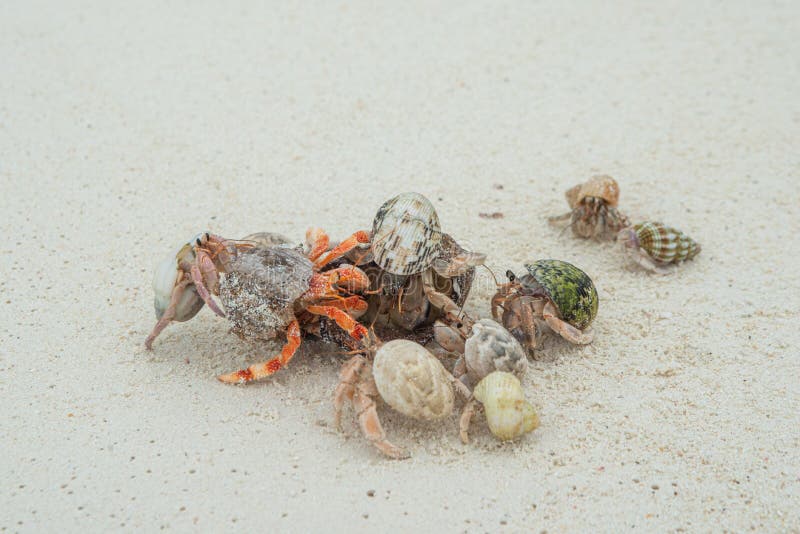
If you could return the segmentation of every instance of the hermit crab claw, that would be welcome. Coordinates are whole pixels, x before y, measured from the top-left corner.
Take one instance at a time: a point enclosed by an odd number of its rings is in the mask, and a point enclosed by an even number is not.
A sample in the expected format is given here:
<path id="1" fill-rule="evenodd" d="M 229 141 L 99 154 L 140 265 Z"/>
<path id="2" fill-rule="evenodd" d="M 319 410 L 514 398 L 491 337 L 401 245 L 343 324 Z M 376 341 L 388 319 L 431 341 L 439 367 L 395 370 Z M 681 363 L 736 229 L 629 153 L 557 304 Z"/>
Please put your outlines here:
<path id="1" fill-rule="evenodd" d="M 451 278 L 462 275 L 470 268 L 483 265 L 486 259 L 486 254 L 475 252 L 468 252 L 466 251 L 448 259 L 442 258 L 438 258 L 433 261 L 432 267 L 437 274 L 444 277 Z"/>

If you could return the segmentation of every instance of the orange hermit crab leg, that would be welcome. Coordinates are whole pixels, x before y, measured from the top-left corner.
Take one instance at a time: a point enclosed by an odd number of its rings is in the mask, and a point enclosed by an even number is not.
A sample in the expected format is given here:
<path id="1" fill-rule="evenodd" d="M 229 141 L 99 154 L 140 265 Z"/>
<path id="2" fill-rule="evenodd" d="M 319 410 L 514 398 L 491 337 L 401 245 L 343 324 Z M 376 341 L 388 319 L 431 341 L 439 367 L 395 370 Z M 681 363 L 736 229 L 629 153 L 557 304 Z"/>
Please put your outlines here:
<path id="1" fill-rule="evenodd" d="M 355 320 L 348 314 L 334 306 L 330 305 L 310 305 L 305 309 L 312 314 L 325 316 L 335 321 L 339 327 L 346 331 L 350 336 L 357 340 L 364 338 L 368 333 L 367 329 Z"/>
<path id="2" fill-rule="evenodd" d="M 246 369 L 223 375 L 218 376 L 218 380 L 227 383 L 244 383 L 260 379 L 273 374 L 287 365 L 294 355 L 301 344 L 300 327 L 298 321 L 294 320 L 289 325 L 287 331 L 287 341 L 282 350 L 280 355 L 273 358 L 265 362 L 253 365 Z"/>
<path id="3" fill-rule="evenodd" d="M 310 261 L 315 262 L 327 249 L 329 245 L 329 236 L 322 229 L 315 227 L 307 229 L 306 236 L 306 241 L 311 248 L 308 257 Z"/>
<path id="4" fill-rule="evenodd" d="M 347 312 L 352 311 L 365 311 L 368 307 L 368 303 L 356 295 L 349 297 L 337 297 L 337 300 L 325 302 L 325 305 L 335 307 L 343 310 Z"/>
<path id="5" fill-rule="evenodd" d="M 354 248 L 359 244 L 364 244 L 369 243 L 369 235 L 364 231 L 357 231 L 334 248 L 325 255 L 315 261 L 315 268 L 319 270 L 320 269 L 329 263 L 345 254 Z"/>

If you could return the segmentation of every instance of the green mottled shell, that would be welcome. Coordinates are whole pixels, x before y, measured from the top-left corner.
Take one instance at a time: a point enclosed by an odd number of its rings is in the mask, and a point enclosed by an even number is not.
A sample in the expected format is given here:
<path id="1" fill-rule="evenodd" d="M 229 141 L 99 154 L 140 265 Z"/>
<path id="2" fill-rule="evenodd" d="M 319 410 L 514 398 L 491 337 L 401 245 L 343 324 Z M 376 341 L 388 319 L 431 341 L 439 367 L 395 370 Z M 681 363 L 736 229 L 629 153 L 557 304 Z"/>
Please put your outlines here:
<path id="1" fill-rule="evenodd" d="M 678 263 L 692 258 L 700 252 L 701 248 L 695 241 L 681 231 L 658 222 L 644 222 L 634 226 L 639 245 L 643 249 L 655 260 L 662 263 Z"/>
<path id="2" fill-rule="evenodd" d="M 410 275 L 419 273 L 429 268 L 440 253 L 442 236 L 438 217 L 432 204 L 426 197 L 417 193 L 403 193 L 386 201 L 379 209 L 373 222 L 372 241 L 372 249 L 375 263 L 387 272 L 400 275 Z"/>
<path id="3" fill-rule="evenodd" d="M 599 300 L 596 289 L 592 281 L 585 272 L 571 264 L 560 260 L 541 260 L 524 265 L 529 274 L 521 278 L 520 282 L 524 288 L 531 290 L 542 290 L 558 309 L 562 319 L 579 329 L 583 330 L 590 325 L 596 316 L 598 309 Z"/>

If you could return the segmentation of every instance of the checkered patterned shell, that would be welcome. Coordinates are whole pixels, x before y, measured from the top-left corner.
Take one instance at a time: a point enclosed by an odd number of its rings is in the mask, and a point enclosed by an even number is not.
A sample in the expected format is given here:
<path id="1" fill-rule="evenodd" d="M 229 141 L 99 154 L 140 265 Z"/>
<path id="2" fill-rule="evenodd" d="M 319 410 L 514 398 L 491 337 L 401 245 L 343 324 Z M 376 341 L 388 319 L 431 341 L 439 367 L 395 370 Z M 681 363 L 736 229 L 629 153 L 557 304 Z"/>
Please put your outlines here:
<path id="1" fill-rule="evenodd" d="M 692 239 L 681 231 L 658 222 L 644 222 L 634 226 L 639 245 L 643 249 L 655 260 L 662 263 L 678 263 L 685 260 L 691 259 L 701 251 L 700 246 Z"/>
<path id="2" fill-rule="evenodd" d="M 429 268 L 440 253 L 442 236 L 438 217 L 432 204 L 426 197 L 417 193 L 403 193 L 385 202 L 379 209 L 373 222 L 372 241 L 372 249 L 375 263 L 389 273 L 401 275 L 410 275 L 419 273 Z"/>

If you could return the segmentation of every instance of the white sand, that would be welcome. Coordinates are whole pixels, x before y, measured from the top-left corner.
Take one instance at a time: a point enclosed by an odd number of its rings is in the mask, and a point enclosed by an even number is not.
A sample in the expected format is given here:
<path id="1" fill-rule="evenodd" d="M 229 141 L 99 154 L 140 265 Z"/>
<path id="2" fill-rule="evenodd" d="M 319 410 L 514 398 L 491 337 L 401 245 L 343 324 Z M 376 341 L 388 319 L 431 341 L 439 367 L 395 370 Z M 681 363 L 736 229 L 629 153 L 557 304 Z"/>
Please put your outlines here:
<path id="1" fill-rule="evenodd" d="M 0 177 L 2 219 L 0 359 L 1 439 L 0 530 L 12 531 L 136 529 L 211 530 L 230 528 L 291 531 L 438 528 L 455 531 L 712 530 L 800 531 L 800 409 L 798 347 L 800 179 L 800 5 L 796 2 L 629 2 L 533 3 L 396 2 L 379 9 L 367 2 L 210 6 L 154 2 L 45 2 L 5 2 L 0 19 Z M 543 427 L 516 444 L 498 444 L 479 419 L 471 446 L 460 445 L 455 418 L 440 426 L 419 424 L 387 410 L 381 412 L 391 439 L 414 454 L 407 462 L 384 460 L 363 440 L 349 417 L 345 434 L 333 430 L 330 400 L 340 360 L 311 345 L 274 379 L 246 387 L 224 386 L 213 377 L 269 355 L 278 346 L 252 347 L 237 340 L 207 309 L 191 322 L 170 327 L 147 354 L 141 345 L 154 322 L 150 284 L 153 265 L 182 241 L 205 228 L 233 237 L 260 230 L 280 231 L 299 240 L 310 223 L 322 226 L 338 237 L 368 224 L 381 201 L 405 189 L 419 191 L 433 199 L 447 232 L 488 255 L 498 274 L 533 258 L 556 257 L 577 263 L 592 275 L 602 297 L 594 345 L 581 349 L 550 338 L 523 385 L 541 411 Z M 634 219 L 657 219 L 679 226 L 704 245 L 700 258 L 663 279 L 625 268 L 612 245 L 578 241 L 547 226 L 545 216 L 564 212 L 563 190 L 597 172 L 611 173 L 622 183 L 622 205 Z M 468 307 L 485 317 L 490 293 L 485 271 Z M 503 211 L 504 219 L 484 221 L 477 213 Z"/>

